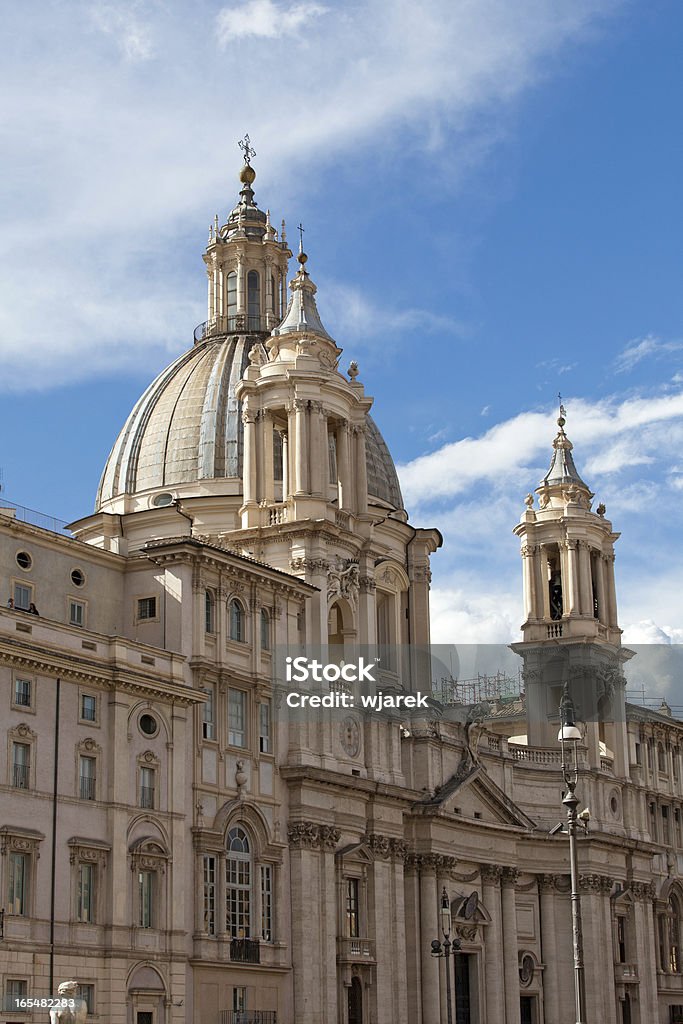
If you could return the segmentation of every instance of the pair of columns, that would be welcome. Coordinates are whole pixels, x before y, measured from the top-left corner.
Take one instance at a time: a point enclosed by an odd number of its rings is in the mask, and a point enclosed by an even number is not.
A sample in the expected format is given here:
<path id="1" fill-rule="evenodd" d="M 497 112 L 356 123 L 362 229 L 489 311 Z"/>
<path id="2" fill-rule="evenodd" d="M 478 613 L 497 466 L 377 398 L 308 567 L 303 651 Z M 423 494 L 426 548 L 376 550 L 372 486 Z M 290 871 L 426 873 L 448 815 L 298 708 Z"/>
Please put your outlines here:
<path id="1" fill-rule="evenodd" d="M 599 618 L 604 625 L 617 628 L 616 593 L 614 574 L 614 554 L 606 554 L 582 541 L 572 539 L 557 545 L 559 551 L 564 614 L 592 618 L 594 614 L 593 601 L 593 580 L 595 580 Z M 549 583 L 547 576 L 548 549 L 552 545 L 540 544 L 526 544 L 522 550 L 524 573 L 525 610 L 527 619 L 550 620 L 550 606 Z"/>

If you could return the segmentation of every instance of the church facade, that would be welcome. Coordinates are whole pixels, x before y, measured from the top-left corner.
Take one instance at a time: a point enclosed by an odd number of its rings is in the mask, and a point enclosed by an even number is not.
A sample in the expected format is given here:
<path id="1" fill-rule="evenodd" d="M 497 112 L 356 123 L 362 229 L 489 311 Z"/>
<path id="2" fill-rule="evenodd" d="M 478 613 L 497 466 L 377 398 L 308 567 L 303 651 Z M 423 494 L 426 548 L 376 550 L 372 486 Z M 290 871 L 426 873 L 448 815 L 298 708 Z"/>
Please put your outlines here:
<path id="1" fill-rule="evenodd" d="M 216 217 L 204 255 L 208 284 L 207 321 L 196 329 L 192 346 L 157 377 L 131 411 L 105 465 L 93 514 L 70 525 L 71 537 L 26 522 L 11 508 L 0 509 L 0 569 L 7 594 L 0 609 L 0 695 L 6 754 L 0 761 L 1 1021 L 14 1024 L 48 1017 L 25 1003 L 55 994 L 59 981 L 75 979 L 91 1020 L 123 1024 L 434 1024 L 446 1021 L 451 987 L 453 1024 L 570 1024 L 575 1018 L 567 835 L 557 829 L 563 791 L 557 708 L 568 678 L 580 696 L 579 795 L 592 817 L 578 844 L 588 1020 L 611 1024 L 683 1022 L 681 923 L 683 904 L 683 722 L 625 704 L 614 563 L 615 531 L 577 471 L 561 415 L 548 473 L 515 526 L 522 552 L 524 621 L 518 646 L 526 693 L 516 702 L 470 712 L 433 703 L 425 714 L 328 712 L 297 716 L 283 714 L 282 652 L 334 651 L 337 664 L 360 650 L 379 652 L 379 688 L 395 695 L 429 690 L 429 562 L 442 543 L 438 532 L 409 524 L 394 466 L 355 363 L 340 373 L 342 350 L 323 326 L 303 251 L 287 297 L 288 243 L 254 201 L 254 170 L 246 161 L 237 203 L 223 224 Z M 440 939 L 444 894 L 458 948 L 449 961 L 432 955 L 432 940 Z"/>

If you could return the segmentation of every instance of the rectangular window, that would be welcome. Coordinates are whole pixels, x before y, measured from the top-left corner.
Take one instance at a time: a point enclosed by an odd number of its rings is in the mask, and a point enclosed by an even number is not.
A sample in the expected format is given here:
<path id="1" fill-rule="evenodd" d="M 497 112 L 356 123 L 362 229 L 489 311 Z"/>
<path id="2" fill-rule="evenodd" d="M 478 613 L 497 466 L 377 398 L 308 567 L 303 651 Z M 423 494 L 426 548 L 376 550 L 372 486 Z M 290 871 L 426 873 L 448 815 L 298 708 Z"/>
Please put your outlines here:
<path id="1" fill-rule="evenodd" d="M 262 702 L 259 706 L 259 747 L 261 753 L 272 753 L 271 730 L 271 711 L 270 702 Z"/>
<path id="2" fill-rule="evenodd" d="M 656 804 L 652 801 L 649 805 L 650 821 L 650 833 L 652 841 L 657 841 L 657 823 Z"/>
<path id="3" fill-rule="evenodd" d="M 213 593 L 207 589 L 205 592 L 205 631 L 212 635 L 215 631 L 215 599 Z"/>
<path id="4" fill-rule="evenodd" d="M 77 989 L 76 998 L 79 998 L 85 1001 L 87 1008 L 87 1014 L 94 1014 L 95 999 L 94 998 L 94 984 L 80 984 Z"/>
<path id="5" fill-rule="evenodd" d="M 139 904 L 138 923 L 141 928 L 154 928 L 154 906 L 155 872 L 150 870 L 138 871 L 138 894 Z"/>
<path id="6" fill-rule="evenodd" d="M 228 696 L 228 741 L 229 745 L 240 747 L 246 746 L 246 692 L 233 689 L 229 689 Z"/>
<path id="7" fill-rule="evenodd" d="M 3 1009 L 8 1012 L 15 1012 L 19 1013 L 23 1012 L 21 1006 L 17 1005 L 17 1001 L 27 998 L 27 980 L 7 979 L 5 985 L 5 997 Z"/>
<path id="8" fill-rule="evenodd" d="M 85 605 L 83 602 L 71 599 L 69 602 L 69 624 L 80 627 L 85 626 Z"/>
<path id="9" fill-rule="evenodd" d="M 642 759 L 641 744 L 637 741 L 635 744 L 635 761 L 637 765 L 642 765 Z"/>
<path id="10" fill-rule="evenodd" d="M 262 609 L 260 615 L 260 640 L 262 651 L 270 651 L 270 619 L 268 613 Z"/>
<path id="11" fill-rule="evenodd" d="M 78 868 L 77 916 L 78 921 L 91 924 L 94 920 L 94 895 L 95 873 L 95 865 L 88 863 L 79 863 Z"/>
<path id="12" fill-rule="evenodd" d="M 679 849 L 683 846 L 683 837 L 681 827 L 681 813 L 679 808 L 675 808 L 674 813 L 675 843 Z"/>
<path id="13" fill-rule="evenodd" d="M 13 743 L 13 768 L 12 783 L 15 788 L 28 789 L 30 781 L 30 753 L 31 749 L 29 744 L 21 743 Z"/>
<path id="14" fill-rule="evenodd" d="M 28 611 L 33 601 L 32 587 L 19 583 L 14 583 L 14 605 L 15 609 Z"/>
<path id="15" fill-rule="evenodd" d="M 14 705 L 22 707 L 32 707 L 32 680 L 15 678 L 14 693 Z"/>
<path id="16" fill-rule="evenodd" d="M 145 597 L 137 600 L 137 620 L 146 620 L 155 619 L 157 615 L 157 601 L 156 597 Z"/>
<path id="17" fill-rule="evenodd" d="M 153 809 L 155 806 L 155 770 L 152 768 L 140 766 L 140 808 Z"/>
<path id="18" fill-rule="evenodd" d="M 346 913 L 347 935 L 352 938 L 359 937 L 360 933 L 359 920 L 359 880 L 351 878 L 346 880 Z"/>
<path id="19" fill-rule="evenodd" d="M 80 756 L 79 761 L 79 794 L 81 799 L 88 800 L 96 800 L 96 758 L 88 756 Z"/>
<path id="20" fill-rule="evenodd" d="M 203 913 L 204 931 L 210 935 L 215 935 L 216 884 L 216 858 L 212 855 L 205 855 L 203 859 Z"/>
<path id="21" fill-rule="evenodd" d="M 247 1010 L 246 993 L 246 987 L 233 987 L 233 1013 L 243 1013 Z"/>
<path id="22" fill-rule="evenodd" d="M 28 916 L 28 881 L 29 859 L 27 854 L 10 852 L 8 866 L 8 903 L 7 910 L 9 914 L 20 916 Z"/>
<path id="23" fill-rule="evenodd" d="M 269 942 L 273 941 L 272 934 L 272 897 L 273 893 L 272 878 L 272 866 L 268 865 L 262 865 L 260 869 L 261 881 L 261 936 L 264 941 Z"/>
<path id="24" fill-rule="evenodd" d="M 248 857 L 240 856 L 229 856 L 226 862 L 226 930 L 232 938 L 241 939 L 250 937 L 251 922 L 251 863 Z"/>
<path id="25" fill-rule="evenodd" d="M 81 712 L 80 716 L 82 720 L 90 722 L 95 722 L 97 718 L 97 700 L 94 695 L 86 694 L 81 694 Z"/>
<path id="26" fill-rule="evenodd" d="M 207 699 L 203 707 L 203 738 L 209 740 L 215 739 L 214 702 L 214 692 L 213 687 L 206 687 L 203 691 L 206 695 Z"/>
<path id="27" fill-rule="evenodd" d="M 152 1011 L 138 1011 L 136 1015 L 136 1024 L 154 1024 L 154 1016 Z"/>
<path id="28" fill-rule="evenodd" d="M 670 826 L 669 807 L 665 805 L 661 806 L 662 828 L 662 842 L 667 846 L 671 844 Z"/>
<path id="29" fill-rule="evenodd" d="M 617 939 L 619 963 L 626 963 L 626 956 L 625 917 L 621 915 L 617 917 Z"/>

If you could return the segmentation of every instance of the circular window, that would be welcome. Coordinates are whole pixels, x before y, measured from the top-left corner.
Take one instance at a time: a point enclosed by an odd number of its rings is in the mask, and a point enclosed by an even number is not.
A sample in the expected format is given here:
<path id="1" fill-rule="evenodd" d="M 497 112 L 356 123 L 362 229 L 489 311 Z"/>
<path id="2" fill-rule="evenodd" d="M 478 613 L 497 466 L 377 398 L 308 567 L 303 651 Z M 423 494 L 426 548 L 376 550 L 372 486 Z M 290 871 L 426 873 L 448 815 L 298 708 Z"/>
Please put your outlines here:
<path id="1" fill-rule="evenodd" d="M 16 556 L 16 561 L 20 568 L 27 570 L 31 569 L 32 563 L 32 558 L 29 553 L 24 551 L 19 551 Z"/>
<path id="2" fill-rule="evenodd" d="M 156 720 L 151 714 L 143 714 L 140 718 L 139 723 L 139 727 L 144 734 L 150 736 L 154 735 L 158 730 L 158 725 Z"/>
<path id="3" fill-rule="evenodd" d="M 175 499 L 173 495 L 169 492 L 164 492 L 155 496 L 152 502 L 153 506 L 158 507 L 166 507 L 172 505 Z"/>
<path id="4" fill-rule="evenodd" d="M 82 570 L 78 569 L 72 570 L 71 575 L 71 580 L 75 587 L 82 587 L 85 583 L 85 576 Z"/>
<path id="5" fill-rule="evenodd" d="M 610 808 L 611 812 L 615 818 L 618 818 L 620 814 L 620 802 L 618 793 L 615 791 L 613 791 L 610 797 Z"/>

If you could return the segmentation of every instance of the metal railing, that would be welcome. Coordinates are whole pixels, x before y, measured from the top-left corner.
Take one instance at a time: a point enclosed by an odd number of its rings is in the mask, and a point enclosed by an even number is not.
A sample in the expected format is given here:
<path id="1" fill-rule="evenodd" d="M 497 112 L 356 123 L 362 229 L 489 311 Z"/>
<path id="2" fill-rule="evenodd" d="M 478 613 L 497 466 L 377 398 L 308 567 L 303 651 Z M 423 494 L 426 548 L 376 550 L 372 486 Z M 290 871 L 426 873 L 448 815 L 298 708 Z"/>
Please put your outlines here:
<path id="1" fill-rule="evenodd" d="M 28 789 L 29 787 L 30 775 L 30 765 L 24 764 L 15 764 L 13 766 L 13 787 L 17 788 Z"/>
<path id="2" fill-rule="evenodd" d="M 0 495 L 0 517 L 5 517 L 63 535 L 68 526 L 66 521 L 18 504 Z"/>
<path id="3" fill-rule="evenodd" d="M 230 948 L 230 959 L 235 962 L 260 964 L 260 945 L 259 940 L 247 938 L 232 938 Z"/>
<path id="4" fill-rule="evenodd" d="M 95 800 L 96 796 L 96 778 L 94 777 L 80 775 L 80 798 L 87 800 Z"/>
<path id="5" fill-rule="evenodd" d="M 223 1010 L 219 1012 L 219 1024 L 277 1024 L 277 1011 L 251 1010 L 237 1011 Z"/>
<path id="6" fill-rule="evenodd" d="M 198 343 L 213 335 L 237 333 L 266 333 L 270 330 L 266 317 L 259 315 L 239 314 L 229 316 L 225 315 L 213 317 L 196 327 L 194 331 L 194 342 Z"/>

